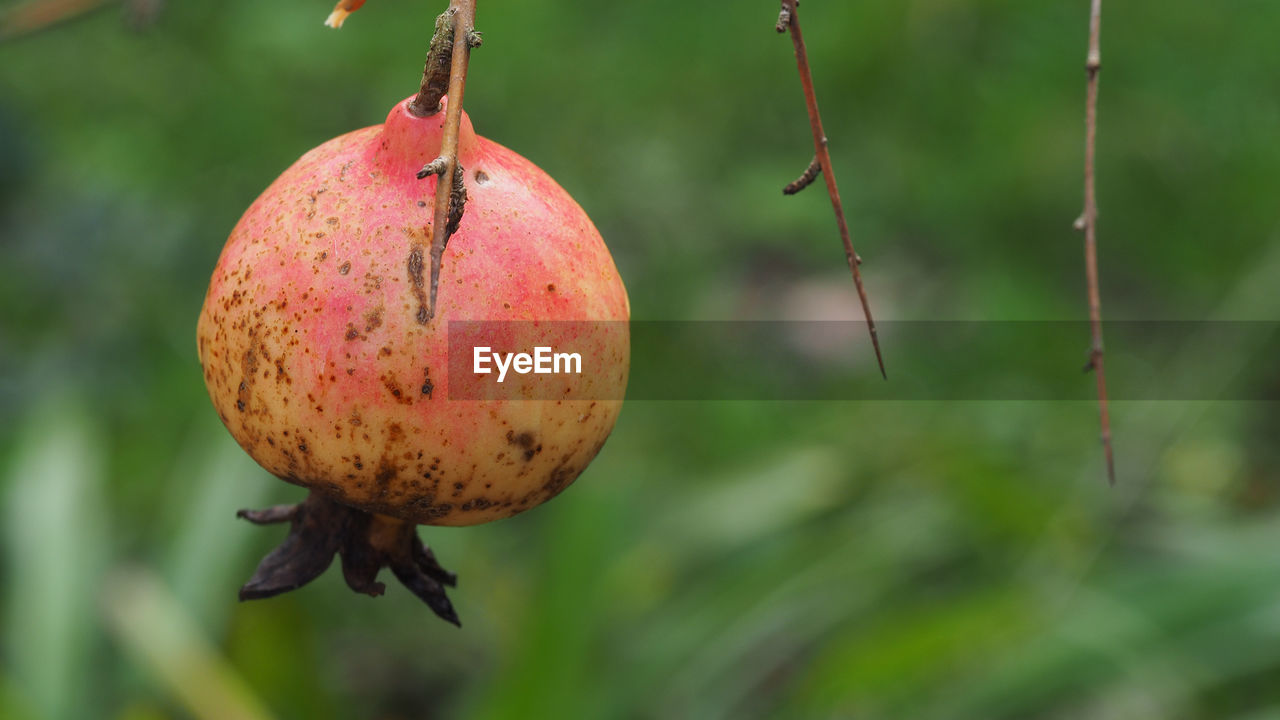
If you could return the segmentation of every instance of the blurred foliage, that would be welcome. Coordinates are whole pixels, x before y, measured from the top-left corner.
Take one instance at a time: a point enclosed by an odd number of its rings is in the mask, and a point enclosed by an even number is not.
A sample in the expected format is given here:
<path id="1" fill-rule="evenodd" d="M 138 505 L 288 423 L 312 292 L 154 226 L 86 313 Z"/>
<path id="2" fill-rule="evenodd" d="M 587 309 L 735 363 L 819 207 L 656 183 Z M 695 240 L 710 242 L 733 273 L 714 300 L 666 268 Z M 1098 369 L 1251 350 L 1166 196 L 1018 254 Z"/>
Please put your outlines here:
<path id="1" fill-rule="evenodd" d="M 334 571 L 304 590 L 270 601 L 237 605 L 234 592 L 279 534 L 233 520 L 235 508 L 299 499 L 297 490 L 270 478 L 237 449 L 208 407 L 194 350 L 194 321 L 225 235 L 252 198 L 308 147 L 376 121 L 416 87 L 434 7 L 375 0 L 336 33 L 320 25 L 331 6 L 309 0 L 168 2 L 150 27 L 130 30 L 116 4 L 0 47 L 0 494 L 4 519 L 0 557 L 0 716 L 7 718 L 442 717 L 1280 718 L 1280 587 L 1275 403 L 1129 402 L 1114 406 L 1120 487 L 1105 488 L 1092 402 L 632 402 L 604 452 L 576 486 L 548 506 L 490 526 L 422 531 L 447 566 L 460 573 L 461 632 L 439 622 L 398 586 L 376 601 L 351 594 Z M 616 255 L 638 319 L 858 317 L 826 199 L 818 189 L 785 199 L 778 190 L 807 164 L 811 148 L 789 43 L 773 34 L 774 4 L 495 1 L 479 6 L 485 46 L 474 55 L 466 104 L 478 130 L 541 164 L 589 210 Z M 1087 3 L 914 1 L 805 3 L 802 13 L 834 159 L 873 301 L 883 319 L 1081 319 L 1085 311 L 1079 239 L 1069 226 L 1079 210 Z M 1275 319 L 1280 313 L 1280 141 L 1280 4 L 1263 0 L 1211 3 L 1135 1 L 1105 7 L 1099 168 L 1103 307 L 1111 319 Z M 1224 358 L 1207 342 L 1189 342 L 1147 373 L 1176 383 L 1245 381 L 1274 394 L 1280 374 L 1239 347 Z"/>

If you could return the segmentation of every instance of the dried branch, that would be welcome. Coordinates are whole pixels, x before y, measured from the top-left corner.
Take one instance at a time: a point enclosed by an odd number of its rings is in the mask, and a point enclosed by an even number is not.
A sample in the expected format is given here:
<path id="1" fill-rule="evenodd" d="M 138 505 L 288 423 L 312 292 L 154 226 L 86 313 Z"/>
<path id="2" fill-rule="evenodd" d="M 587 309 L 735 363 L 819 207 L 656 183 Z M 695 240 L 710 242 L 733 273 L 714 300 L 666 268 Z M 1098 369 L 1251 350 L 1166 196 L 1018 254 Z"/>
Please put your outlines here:
<path id="1" fill-rule="evenodd" d="M 418 117 L 428 117 L 440 111 L 440 99 L 449 91 L 452 74 L 456 15 L 459 9 L 452 6 L 437 18 L 423 73 L 423 78 L 419 92 L 409 106 L 410 112 Z M 465 34 L 468 48 L 475 48 L 481 45 L 481 34 L 470 28 Z"/>
<path id="2" fill-rule="evenodd" d="M 1100 0 L 1091 0 L 1089 44 L 1086 62 L 1087 84 L 1084 184 L 1084 211 L 1074 226 L 1084 233 L 1086 274 L 1092 342 L 1088 361 L 1084 371 L 1094 370 L 1096 377 L 1101 429 L 1101 441 L 1103 445 L 1109 483 L 1115 485 L 1115 474 L 1107 393 L 1104 368 L 1099 285 L 1096 247 L 1097 209 L 1095 189 L 1095 174 L 1098 80 L 1101 65 L 1100 56 Z"/>
<path id="3" fill-rule="evenodd" d="M 8 40 L 36 33 L 53 26 L 79 17 L 108 4 L 108 0 L 35 0 L 0 13 L 0 40 Z"/>
<path id="4" fill-rule="evenodd" d="M 815 148 L 815 160 L 825 180 L 849 267 L 858 292 L 881 373 L 887 379 L 877 331 L 859 269 L 861 261 L 853 247 L 836 182 L 828 149 L 828 140 L 823 129 L 805 46 L 801 32 L 797 9 L 797 0 L 783 0 L 776 28 L 779 32 L 790 31 L 812 131 Z"/>
<path id="5" fill-rule="evenodd" d="M 420 171 L 417 177 L 424 178 L 433 173 L 438 175 L 432 227 L 430 290 L 427 308 L 420 308 L 416 319 L 423 325 L 435 316 L 439 277 L 443 254 L 450 237 L 457 229 L 462 218 L 466 197 L 462 168 L 458 160 L 458 144 L 466 76 L 471 48 L 479 46 L 481 38 L 474 28 L 475 0 L 451 0 L 449 9 L 437 19 L 436 32 L 429 51 L 420 92 L 410 105 L 410 111 L 421 116 L 427 116 L 439 111 L 439 88 L 446 87 L 449 100 L 445 113 L 445 122 L 439 157 Z M 447 53 L 448 57 L 447 87 L 441 80 L 442 57 Z"/>

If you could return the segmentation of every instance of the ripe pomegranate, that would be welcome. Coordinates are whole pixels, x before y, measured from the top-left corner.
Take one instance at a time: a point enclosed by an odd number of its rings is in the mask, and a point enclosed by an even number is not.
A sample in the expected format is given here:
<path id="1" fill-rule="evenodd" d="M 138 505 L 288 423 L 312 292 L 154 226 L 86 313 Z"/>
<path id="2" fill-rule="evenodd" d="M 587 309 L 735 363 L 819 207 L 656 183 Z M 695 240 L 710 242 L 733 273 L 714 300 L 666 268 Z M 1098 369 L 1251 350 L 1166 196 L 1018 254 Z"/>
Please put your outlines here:
<path id="1" fill-rule="evenodd" d="M 617 418 L 629 366 L 628 299 L 609 252 L 587 215 L 562 188 L 532 162 L 477 134 L 463 114 L 458 155 L 466 188 L 465 214 L 444 255 L 434 316 L 425 310 L 424 249 L 430 247 L 436 177 L 420 180 L 416 172 L 439 155 L 445 112 L 419 117 L 410 111 L 410 99 L 393 107 L 384 124 L 348 133 L 307 152 L 252 203 L 232 232 L 214 271 L 198 324 L 198 348 L 208 392 L 223 422 L 240 445 L 268 472 L 313 491 L 303 504 L 240 514 L 255 522 L 292 521 L 291 535 L 241 591 L 242 599 L 270 596 L 299 586 L 321 573 L 338 553 L 352 589 L 376 595 L 384 591 L 375 574 L 386 565 L 445 619 L 458 622 L 441 586 L 454 582 L 416 537 L 415 524 L 472 525 L 514 515 L 552 498 L 576 478 L 602 447 Z M 526 321 L 522 328 L 546 328 L 543 345 L 572 344 L 581 355 L 580 399 L 526 400 L 500 394 L 481 400 L 451 400 L 449 322 L 458 321 Z M 549 321 L 616 321 L 604 323 L 540 324 Z"/>

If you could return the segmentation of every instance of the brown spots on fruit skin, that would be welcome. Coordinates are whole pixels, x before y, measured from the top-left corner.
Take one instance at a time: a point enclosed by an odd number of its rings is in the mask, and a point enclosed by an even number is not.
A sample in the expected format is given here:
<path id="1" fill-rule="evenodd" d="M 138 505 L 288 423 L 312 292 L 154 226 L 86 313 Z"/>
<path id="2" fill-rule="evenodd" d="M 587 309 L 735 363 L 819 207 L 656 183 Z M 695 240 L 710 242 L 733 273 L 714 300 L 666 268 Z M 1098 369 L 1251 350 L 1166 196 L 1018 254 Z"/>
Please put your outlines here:
<path id="1" fill-rule="evenodd" d="M 347 275 L 351 269 L 351 265 L 350 261 L 346 261 L 338 267 L 339 274 L 343 275 Z"/>
<path id="2" fill-rule="evenodd" d="M 430 373 L 430 367 L 424 368 L 424 378 L 420 393 L 430 399 L 434 389 L 434 384 L 429 377 Z"/>
<path id="3" fill-rule="evenodd" d="M 523 452 L 523 457 L 526 462 L 531 460 L 543 449 L 542 444 L 538 442 L 535 434 L 529 431 L 522 432 L 517 434 L 512 431 L 508 431 L 506 437 L 508 444 L 519 447 Z"/>
<path id="4" fill-rule="evenodd" d="M 365 325 L 364 332 L 368 333 L 380 327 L 383 321 L 383 306 L 379 306 L 368 312 L 364 315 Z"/>
<path id="5" fill-rule="evenodd" d="M 474 510 L 483 510 L 495 505 L 495 502 L 483 497 L 481 498 L 476 498 L 463 503 L 460 507 L 460 510 L 467 512 Z"/>
<path id="6" fill-rule="evenodd" d="M 292 380 L 285 368 L 282 359 L 278 358 L 274 361 L 276 371 L 275 378 L 277 383 L 292 384 Z"/>
<path id="7" fill-rule="evenodd" d="M 447 516 L 451 514 L 454 506 L 450 503 L 445 503 L 440 505 L 431 507 L 427 513 L 427 517 L 433 519 L 439 519 Z"/>
<path id="8" fill-rule="evenodd" d="M 577 468 L 562 462 L 553 469 L 548 475 L 542 487 L 546 493 L 548 498 L 553 497 L 563 490 L 581 471 Z"/>
<path id="9" fill-rule="evenodd" d="M 420 324 L 425 325 L 429 319 L 429 314 L 427 309 L 428 299 L 425 288 L 423 248 L 417 241 L 412 229 L 406 229 L 406 233 L 410 235 L 413 245 L 407 260 L 407 272 L 413 294 L 419 306 L 414 319 Z"/>
<path id="10" fill-rule="evenodd" d="M 252 387 L 257 378 L 258 356 L 261 351 L 260 342 L 258 338 L 258 327 L 256 326 L 249 331 L 249 346 L 243 354 L 241 363 L 242 379 L 238 386 L 236 406 L 240 412 L 245 412 L 249 404 Z"/>
<path id="11" fill-rule="evenodd" d="M 380 462 L 377 472 L 374 479 L 379 489 L 380 494 L 385 495 L 391 483 L 397 476 L 398 470 L 394 463 L 387 458 L 383 458 Z"/>
<path id="12" fill-rule="evenodd" d="M 393 376 L 383 375 L 380 379 L 386 389 L 396 401 L 401 404 L 410 405 L 413 403 L 413 399 L 403 391 L 399 383 Z"/>

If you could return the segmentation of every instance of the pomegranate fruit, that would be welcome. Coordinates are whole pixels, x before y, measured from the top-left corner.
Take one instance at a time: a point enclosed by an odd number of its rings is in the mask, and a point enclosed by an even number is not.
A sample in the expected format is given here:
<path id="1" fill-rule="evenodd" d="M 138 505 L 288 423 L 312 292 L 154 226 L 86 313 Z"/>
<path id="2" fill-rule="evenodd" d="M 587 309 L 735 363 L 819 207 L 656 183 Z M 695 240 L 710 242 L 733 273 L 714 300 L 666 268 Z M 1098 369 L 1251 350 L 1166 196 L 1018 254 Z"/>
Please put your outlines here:
<path id="1" fill-rule="evenodd" d="M 242 598 L 266 597 L 299 586 L 324 570 L 338 552 L 352 588 L 377 595 L 384 589 L 373 579 L 384 564 L 447 619 L 457 622 L 439 585 L 453 582 L 417 538 L 415 525 L 473 525 L 513 515 L 553 498 L 578 476 L 601 448 L 614 426 L 629 369 L 628 300 L 609 251 L 586 214 L 562 188 L 529 160 L 476 134 L 464 113 L 457 152 L 467 196 L 464 215 L 443 256 L 435 314 L 426 311 L 425 249 L 430 248 L 436 175 L 420 180 L 416 172 L 440 154 L 445 112 L 419 118 L 410 109 L 410 99 L 395 105 L 384 124 L 348 133 L 307 152 L 252 203 L 230 235 L 214 271 L 198 324 L 198 348 L 208 392 L 223 423 L 245 451 L 273 475 L 313 491 L 302 505 L 241 514 L 254 522 L 293 521 L 293 532 L 242 590 Z M 548 344 L 571 343 L 582 356 L 577 399 L 451 399 L 449 322 L 454 321 L 508 321 L 546 328 Z M 548 321 L 610 321 L 576 324 Z"/>

